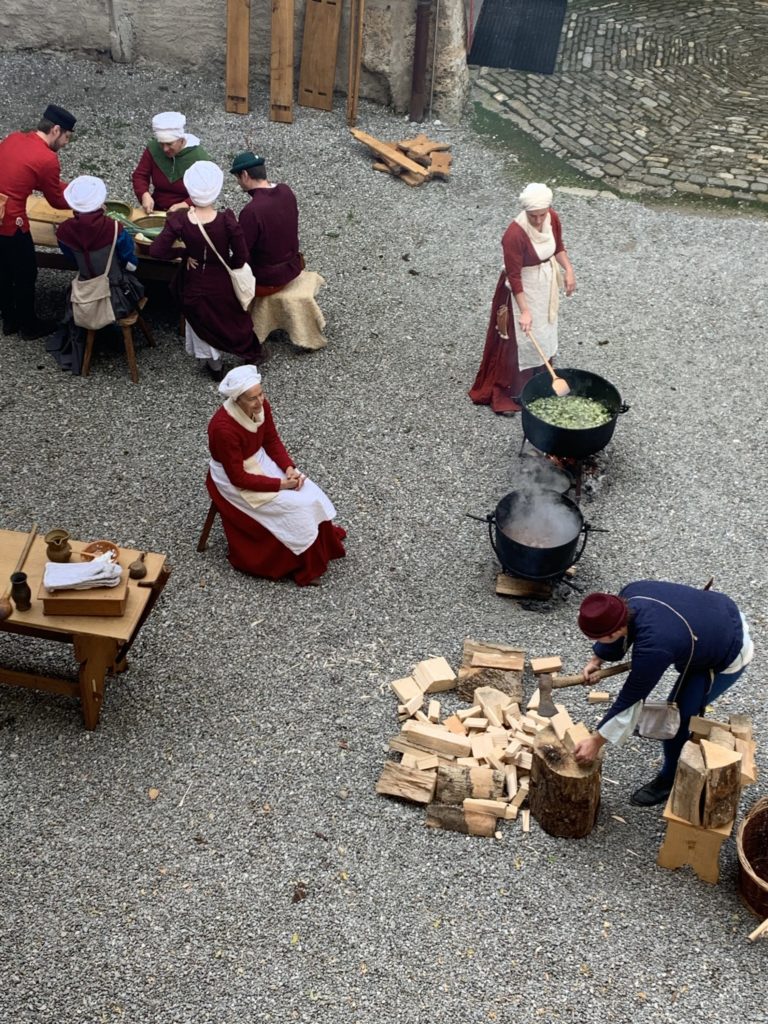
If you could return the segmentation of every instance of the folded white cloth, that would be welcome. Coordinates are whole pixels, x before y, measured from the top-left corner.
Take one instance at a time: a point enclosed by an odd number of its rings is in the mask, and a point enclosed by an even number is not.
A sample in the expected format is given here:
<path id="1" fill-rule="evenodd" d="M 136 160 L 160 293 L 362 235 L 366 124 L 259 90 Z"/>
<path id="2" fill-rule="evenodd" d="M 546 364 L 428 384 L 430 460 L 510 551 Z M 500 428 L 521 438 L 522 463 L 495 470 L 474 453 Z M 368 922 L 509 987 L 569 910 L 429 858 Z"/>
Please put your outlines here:
<path id="1" fill-rule="evenodd" d="M 122 571 L 120 566 L 112 561 L 106 556 L 101 556 L 90 562 L 76 563 L 62 563 L 46 562 L 43 584 L 50 591 L 61 589 L 89 589 L 97 587 L 115 587 L 120 583 Z"/>

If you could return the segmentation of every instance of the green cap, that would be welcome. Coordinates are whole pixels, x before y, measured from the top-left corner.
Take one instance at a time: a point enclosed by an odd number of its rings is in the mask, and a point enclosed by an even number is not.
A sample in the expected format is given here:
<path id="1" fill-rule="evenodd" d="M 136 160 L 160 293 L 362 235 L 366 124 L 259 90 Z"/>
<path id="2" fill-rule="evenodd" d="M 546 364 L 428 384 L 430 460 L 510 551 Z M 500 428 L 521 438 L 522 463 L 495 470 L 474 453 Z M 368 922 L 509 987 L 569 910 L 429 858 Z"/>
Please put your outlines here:
<path id="1" fill-rule="evenodd" d="M 237 174 L 248 169 L 264 165 L 265 159 L 249 151 L 245 151 L 237 155 L 230 170 L 230 173 Z"/>

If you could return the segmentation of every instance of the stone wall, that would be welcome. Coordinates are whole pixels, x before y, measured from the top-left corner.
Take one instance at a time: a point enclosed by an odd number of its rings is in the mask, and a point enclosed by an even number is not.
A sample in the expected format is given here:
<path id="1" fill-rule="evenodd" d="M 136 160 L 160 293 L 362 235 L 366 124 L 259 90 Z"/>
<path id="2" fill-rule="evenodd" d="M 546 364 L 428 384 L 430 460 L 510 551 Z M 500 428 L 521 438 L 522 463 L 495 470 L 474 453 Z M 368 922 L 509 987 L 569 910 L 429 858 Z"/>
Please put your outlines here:
<path id="1" fill-rule="evenodd" d="M 163 0 L 155 5 L 143 0 L 4 0 L 0 6 L 0 48 L 108 53 L 116 60 L 130 62 L 142 59 L 180 68 L 209 65 L 224 67 L 226 39 L 226 0 Z M 410 98 L 416 0 L 366 0 L 363 72 L 361 78 L 361 96 L 383 104 L 392 104 L 399 113 L 407 110 Z M 440 0 L 433 114 L 445 120 L 456 120 L 464 106 L 468 90 L 468 73 L 466 65 L 464 0 Z M 271 0 L 251 0 L 251 77 L 264 79 L 269 76 Z M 339 48 L 336 88 L 345 92 L 347 76 L 347 23 L 349 4 L 345 3 Z M 295 0 L 296 67 L 300 62 L 305 0 Z M 434 37 L 430 34 L 427 74 L 430 82 Z M 432 18 L 433 32 L 436 11 L 433 4 Z"/>

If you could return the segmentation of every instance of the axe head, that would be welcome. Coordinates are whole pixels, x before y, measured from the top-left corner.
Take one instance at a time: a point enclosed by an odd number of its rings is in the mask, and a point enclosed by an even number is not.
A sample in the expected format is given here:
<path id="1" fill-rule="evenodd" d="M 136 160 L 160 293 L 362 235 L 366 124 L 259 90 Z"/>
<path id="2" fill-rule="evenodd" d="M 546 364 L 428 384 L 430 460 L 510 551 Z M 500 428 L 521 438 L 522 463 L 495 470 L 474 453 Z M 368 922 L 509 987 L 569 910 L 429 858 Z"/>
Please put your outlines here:
<path id="1" fill-rule="evenodd" d="M 543 674 L 538 677 L 539 693 L 539 697 L 538 714 L 543 717 L 551 718 L 557 715 L 557 709 L 554 704 L 552 697 L 552 678 L 551 674 Z"/>

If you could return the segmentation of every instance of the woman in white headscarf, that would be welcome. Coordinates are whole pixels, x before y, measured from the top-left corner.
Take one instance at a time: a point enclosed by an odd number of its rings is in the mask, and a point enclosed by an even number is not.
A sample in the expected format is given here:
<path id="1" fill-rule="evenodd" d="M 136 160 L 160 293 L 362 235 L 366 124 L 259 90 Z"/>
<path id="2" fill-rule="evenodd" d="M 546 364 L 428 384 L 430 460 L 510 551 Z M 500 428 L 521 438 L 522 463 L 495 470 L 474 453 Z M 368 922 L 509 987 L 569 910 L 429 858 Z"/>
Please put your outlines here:
<path id="1" fill-rule="evenodd" d="M 132 236 L 122 226 L 105 214 L 107 188 L 102 178 L 84 174 L 74 179 L 64 190 L 64 197 L 74 213 L 73 217 L 62 222 L 56 228 L 57 241 L 63 253 L 77 269 L 80 281 L 87 281 L 108 272 L 111 305 L 116 320 L 127 317 L 144 304 L 144 287 L 135 275 L 137 263 Z M 85 341 L 85 330 L 74 325 L 71 299 L 68 295 L 64 321 L 45 346 L 62 368 L 77 374 L 81 372 Z"/>
<path id="2" fill-rule="evenodd" d="M 504 264 L 493 299 L 491 314 L 481 366 L 469 395 L 476 404 L 489 404 L 497 414 L 512 415 L 521 408 L 515 400 L 531 376 L 543 369 L 541 359 L 527 335 L 531 330 L 547 357 L 551 359 L 557 351 L 557 320 L 561 280 L 563 276 L 566 295 L 572 295 L 576 286 L 575 275 L 563 243 L 560 219 L 551 207 L 553 192 L 543 183 L 530 183 L 519 196 L 522 211 L 509 226 L 502 239 Z"/>
<path id="3" fill-rule="evenodd" d="M 344 557 L 344 530 L 332 522 L 337 512 L 324 492 L 296 468 L 277 433 L 269 403 L 264 394 L 258 369 L 251 364 L 232 369 L 218 387 L 225 401 L 209 422 L 208 434 L 211 459 L 206 484 L 212 500 L 221 515 L 229 547 L 229 560 L 235 568 L 254 575 L 275 579 L 291 576 L 299 586 L 317 583 L 332 559 Z"/>
<path id="4" fill-rule="evenodd" d="M 234 292 L 230 276 L 221 259 L 234 271 L 246 263 L 248 252 L 242 230 L 232 210 L 217 211 L 214 205 L 223 185 L 223 171 L 211 161 L 198 161 L 184 173 L 184 183 L 193 205 L 169 214 L 163 231 L 149 248 L 150 256 L 160 259 L 174 259 L 180 254 L 174 243 L 181 239 L 186 249 L 186 255 L 173 286 L 186 321 L 186 351 L 197 358 L 216 381 L 223 379 L 222 352 L 228 352 L 248 361 L 259 361 L 262 357 L 260 343 L 254 334 L 250 314 L 243 309 Z M 208 238 L 200 230 L 202 225 Z"/>
<path id="5" fill-rule="evenodd" d="M 189 204 L 189 198 L 183 183 L 183 174 L 194 162 L 211 159 L 196 136 L 186 131 L 186 117 L 179 112 L 169 111 L 155 115 L 152 120 L 153 138 L 148 144 L 132 176 L 133 186 L 137 199 L 147 215 L 155 211 L 173 211 Z"/>

